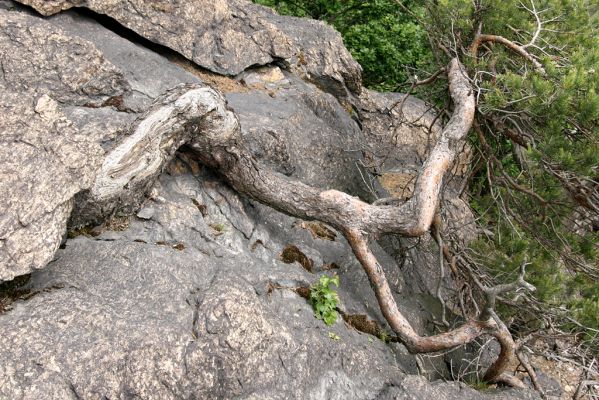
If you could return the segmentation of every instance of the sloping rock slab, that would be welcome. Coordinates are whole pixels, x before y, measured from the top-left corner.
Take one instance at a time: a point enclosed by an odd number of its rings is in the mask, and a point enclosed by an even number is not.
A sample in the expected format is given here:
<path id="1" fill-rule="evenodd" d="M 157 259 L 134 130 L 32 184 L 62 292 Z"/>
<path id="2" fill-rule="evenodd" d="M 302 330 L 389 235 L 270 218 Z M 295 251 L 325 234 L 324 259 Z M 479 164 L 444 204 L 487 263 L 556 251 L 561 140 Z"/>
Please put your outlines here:
<path id="1" fill-rule="evenodd" d="M 227 193 L 227 187 L 210 180 L 200 181 L 173 165 L 156 188 L 154 199 L 145 205 L 154 211 L 132 220 L 129 229 L 121 232 L 105 231 L 95 238 L 81 237 L 69 241 L 47 268 L 32 275 L 28 287 L 33 297 L 12 304 L 12 309 L 0 316 L 0 398 L 22 399 L 87 398 L 132 398 L 155 399 L 226 398 L 282 399 L 317 398 L 371 398 L 386 385 L 395 382 L 402 376 L 391 352 L 381 342 L 371 343 L 367 336 L 348 330 L 341 321 L 329 328 L 315 318 L 308 303 L 290 289 L 312 279 L 301 268 L 279 262 L 272 254 L 264 261 L 250 250 L 251 241 L 244 237 L 254 231 L 268 248 L 278 248 L 279 244 L 243 214 L 244 206 L 234 194 L 228 196 L 228 206 L 217 193 Z M 209 224 L 220 219 L 226 227 L 220 232 L 213 230 Z M 204 215 L 191 199 L 205 206 Z M 339 341 L 329 338 L 329 331 L 339 335 Z M 281 289 L 266 290 L 269 282 Z"/>
<path id="2" fill-rule="evenodd" d="M 48 268 L 34 273 L 25 288 L 29 293 L 0 317 L 0 398 L 20 399 L 97 399 L 101 398 L 180 399 L 209 398 L 234 399 L 440 399 L 531 398 L 528 393 L 511 391 L 490 397 L 454 383 L 428 383 L 423 378 L 406 376 L 398 356 L 389 346 L 349 328 L 340 320 L 331 328 L 314 318 L 311 306 L 292 289 L 316 278 L 298 265 L 285 264 L 275 258 L 283 244 L 265 225 L 253 218 L 250 206 L 182 153 L 163 173 L 149 200 L 124 231 L 104 230 L 94 237 L 82 236 L 68 241 Z M 358 263 L 334 259 L 344 267 L 360 274 Z M 320 242 L 321 258 L 330 257 L 325 244 Z M 212 227 L 218 220 L 225 226 L 221 230 Z M 363 299 L 354 298 L 347 301 L 355 304 Z M 290 218 L 281 215 L 274 223 Z M 342 300 L 353 295 L 344 291 Z"/>
<path id="3" fill-rule="evenodd" d="M 132 0 L 124 2 L 115 2 L 99 0 L 23 0 L 19 2 L 31 6 L 44 15 L 51 15 L 73 7 L 85 7 L 97 13 L 107 15 L 145 38 L 170 48 L 202 67 L 221 74 L 236 75 L 251 66 L 283 61 L 290 65 L 292 69 L 310 80 L 320 83 L 321 87 L 339 96 L 346 96 L 346 90 L 357 93 L 361 90 L 361 68 L 345 48 L 338 32 L 321 22 L 279 16 L 271 10 L 244 0 L 209 0 L 186 2 Z"/>

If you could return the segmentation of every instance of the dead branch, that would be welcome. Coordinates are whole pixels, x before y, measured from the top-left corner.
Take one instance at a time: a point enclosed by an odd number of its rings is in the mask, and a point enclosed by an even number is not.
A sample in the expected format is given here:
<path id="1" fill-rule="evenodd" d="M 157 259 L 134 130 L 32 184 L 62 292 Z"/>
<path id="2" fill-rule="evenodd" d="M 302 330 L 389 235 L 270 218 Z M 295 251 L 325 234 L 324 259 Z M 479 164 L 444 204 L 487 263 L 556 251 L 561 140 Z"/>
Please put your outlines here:
<path id="1" fill-rule="evenodd" d="M 439 256 L 438 256 L 440 272 L 436 290 L 436 296 L 441 304 L 441 308 L 442 312 L 441 321 L 445 327 L 449 327 L 449 323 L 446 318 L 446 305 L 442 295 L 442 291 L 443 283 L 445 278 L 444 257 L 444 245 L 441 233 L 441 217 L 440 213 L 437 213 L 433 224 L 433 229 L 431 229 L 434 233 L 435 239 L 437 242 L 439 250 Z"/>
<path id="2" fill-rule="evenodd" d="M 447 68 L 449 90 L 454 106 L 452 115 L 437 140 L 417 179 L 414 196 L 406 202 L 395 205 L 371 205 L 338 190 L 321 190 L 262 167 L 245 147 L 235 115 L 227 109 L 224 97 L 213 89 L 191 85 L 179 87 L 150 109 L 138 125 L 152 133 L 155 128 L 167 133 L 176 128 L 184 133 L 171 140 L 158 143 L 157 152 L 186 143 L 202 163 L 215 169 L 238 191 L 280 211 L 299 218 L 317 220 L 329 224 L 343 233 L 368 276 L 383 314 L 392 329 L 412 353 L 433 352 L 451 348 L 468 343 L 485 333 L 495 336 L 502 346 L 500 357 L 485 375 L 488 381 L 499 379 L 514 350 L 513 341 L 507 329 L 493 311 L 495 297 L 502 292 L 525 286 L 522 279 L 515 284 L 487 289 L 487 305 L 479 316 L 450 331 L 427 337 L 419 335 L 398 308 L 383 271 L 370 249 L 368 243 L 369 237 L 383 233 L 395 233 L 414 238 L 428 232 L 437 208 L 444 175 L 451 167 L 473 123 L 475 108 L 474 94 L 464 68 L 459 59 L 453 58 Z M 139 160 L 140 165 L 131 165 L 122 150 L 128 142 L 116 149 L 114 155 L 108 155 L 116 160 L 109 171 L 126 164 L 128 171 L 143 167 L 145 160 Z M 100 180 L 108 180 L 107 176 L 98 176 Z"/>
<path id="3" fill-rule="evenodd" d="M 518 360 L 529 376 L 532 384 L 535 390 L 539 392 L 543 398 L 547 398 L 542 388 L 539 383 L 537 375 L 533 367 L 531 366 L 527 356 L 519 349 L 515 352 Z"/>
<path id="4" fill-rule="evenodd" d="M 474 39 L 470 47 L 470 52 L 472 57 L 477 58 L 480 45 L 486 42 L 497 43 L 501 44 L 527 60 L 532 63 L 535 68 L 543 75 L 546 76 L 546 71 L 540 62 L 530 53 L 523 47 L 504 37 L 503 36 L 486 34 L 478 34 Z"/>
<path id="5" fill-rule="evenodd" d="M 499 378 L 513 354 L 514 346 L 508 331 L 495 315 L 489 311 L 494 303 L 495 294 L 512 288 L 512 286 L 488 289 L 490 304 L 480 318 L 469 320 L 460 327 L 437 335 L 425 337 L 419 335 L 398 308 L 383 271 L 368 246 L 368 236 L 383 233 L 397 233 L 407 236 L 419 236 L 428 231 L 434 217 L 444 174 L 449 170 L 466 137 L 474 118 L 475 106 L 474 95 L 463 66 L 457 59 L 453 59 L 447 69 L 450 93 L 454 104 L 454 111 L 427 159 L 417 180 L 413 198 L 399 205 L 371 205 L 345 193 L 334 190 L 320 190 L 260 167 L 242 145 L 239 138 L 220 145 L 205 137 L 194 138 L 190 144 L 204 163 L 215 168 L 224 175 L 235 189 L 281 211 L 303 219 L 316 219 L 331 225 L 343 233 L 368 276 L 383 314 L 392 329 L 409 350 L 414 353 L 432 352 L 451 348 L 468 343 L 484 333 L 490 333 L 500 340 L 502 347 L 500 358 L 485 375 L 488 380 Z"/>

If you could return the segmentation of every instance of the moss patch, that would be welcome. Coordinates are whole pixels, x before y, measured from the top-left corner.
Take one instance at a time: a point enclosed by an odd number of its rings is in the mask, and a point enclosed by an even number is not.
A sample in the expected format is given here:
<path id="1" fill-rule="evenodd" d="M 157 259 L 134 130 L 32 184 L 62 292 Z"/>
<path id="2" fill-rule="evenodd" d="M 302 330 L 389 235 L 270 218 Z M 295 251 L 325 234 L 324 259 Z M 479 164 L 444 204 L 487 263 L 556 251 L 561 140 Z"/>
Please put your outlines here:
<path id="1" fill-rule="evenodd" d="M 334 230 L 328 227 L 324 224 L 320 222 L 302 222 L 299 226 L 310 231 L 311 235 L 315 238 L 319 238 L 324 240 L 335 241 L 337 235 Z"/>
<path id="2" fill-rule="evenodd" d="M 313 271 L 314 262 L 305 255 L 304 253 L 300 251 L 298 247 L 293 245 L 287 245 L 284 249 L 280 256 L 282 261 L 288 264 L 292 263 L 297 262 L 306 270 L 310 272 L 314 272 Z"/>
<path id="3" fill-rule="evenodd" d="M 192 198 L 192 201 L 193 203 L 197 208 L 199 210 L 203 217 L 206 217 L 208 214 L 207 206 L 198 202 L 197 200 Z"/>
<path id="4" fill-rule="evenodd" d="M 380 326 L 377 322 L 371 319 L 367 315 L 361 314 L 351 314 L 341 313 L 343 318 L 346 323 L 361 332 L 374 336 L 378 338 L 382 341 L 386 343 L 391 342 L 398 342 L 398 337 L 390 335 L 388 331 L 384 328 Z"/>

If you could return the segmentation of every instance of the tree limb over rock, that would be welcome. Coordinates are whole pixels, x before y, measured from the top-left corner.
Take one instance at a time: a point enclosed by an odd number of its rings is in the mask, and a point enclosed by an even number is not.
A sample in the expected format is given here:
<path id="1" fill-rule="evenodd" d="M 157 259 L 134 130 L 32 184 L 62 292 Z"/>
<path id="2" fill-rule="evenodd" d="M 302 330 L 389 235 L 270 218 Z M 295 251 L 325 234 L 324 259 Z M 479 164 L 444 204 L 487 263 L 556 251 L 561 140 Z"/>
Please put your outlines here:
<path id="1" fill-rule="evenodd" d="M 201 161 L 221 173 L 236 190 L 280 211 L 302 219 L 315 219 L 331 225 L 343 233 L 366 272 L 374 289 L 382 312 L 390 326 L 410 351 L 417 353 L 439 351 L 468 343 L 485 333 L 495 335 L 503 346 L 500 358 L 485 376 L 491 382 L 500 376 L 514 351 L 509 333 L 501 321 L 487 307 L 479 318 L 468 321 L 458 328 L 437 335 L 426 337 L 420 336 L 398 309 L 383 271 L 368 246 L 368 236 L 386 233 L 394 233 L 406 236 L 420 236 L 428 231 L 435 215 L 444 174 L 448 171 L 462 147 L 473 122 L 475 110 L 475 97 L 464 68 L 458 59 L 450 60 L 447 70 L 450 92 L 454 106 L 453 113 L 427 159 L 417 180 L 415 194 L 410 200 L 398 205 L 371 205 L 340 191 L 332 190 L 321 190 L 262 167 L 244 146 L 237 118 L 226 107 L 226 102 L 220 94 L 210 88 L 193 86 L 179 87 L 165 96 L 137 123 L 132 135 L 127 138 L 109 154 L 91 191 L 91 196 L 100 201 L 117 196 L 120 191 L 127 188 L 143 186 L 148 176 L 158 173 L 158 160 L 170 157 L 179 146 L 185 143 L 194 150 Z M 149 152 L 150 157 L 142 156 Z"/>

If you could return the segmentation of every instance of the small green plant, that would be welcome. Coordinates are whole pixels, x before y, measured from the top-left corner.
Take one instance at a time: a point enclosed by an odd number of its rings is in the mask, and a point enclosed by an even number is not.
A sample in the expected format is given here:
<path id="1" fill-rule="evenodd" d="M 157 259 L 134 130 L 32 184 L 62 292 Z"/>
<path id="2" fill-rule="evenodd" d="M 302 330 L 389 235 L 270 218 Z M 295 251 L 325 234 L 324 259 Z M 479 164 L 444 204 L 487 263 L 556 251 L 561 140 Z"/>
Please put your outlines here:
<path id="1" fill-rule="evenodd" d="M 216 233 L 217 236 L 223 234 L 226 230 L 226 225 L 223 223 L 214 223 L 209 225 Z"/>
<path id="2" fill-rule="evenodd" d="M 326 325 L 331 326 L 337 321 L 337 313 L 336 308 L 339 301 L 338 294 L 329 286 L 334 285 L 339 288 L 339 276 L 330 277 L 326 275 L 322 275 L 317 283 L 313 284 L 310 290 L 310 303 L 313 308 L 315 317 L 323 320 Z"/>
<path id="3" fill-rule="evenodd" d="M 336 334 L 333 332 L 329 332 L 328 334 L 329 338 L 336 341 L 340 340 L 340 336 Z"/>
<path id="4" fill-rule="evenodd" d="M 379 338 L 381 341 L 385 343 L 389 343 L 391 338 L 391 337 L 388 331 L 384 329 L 381 329 L 379 333 Z"/>

